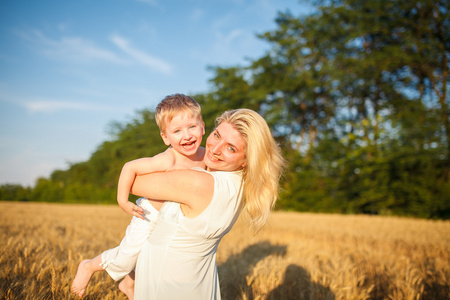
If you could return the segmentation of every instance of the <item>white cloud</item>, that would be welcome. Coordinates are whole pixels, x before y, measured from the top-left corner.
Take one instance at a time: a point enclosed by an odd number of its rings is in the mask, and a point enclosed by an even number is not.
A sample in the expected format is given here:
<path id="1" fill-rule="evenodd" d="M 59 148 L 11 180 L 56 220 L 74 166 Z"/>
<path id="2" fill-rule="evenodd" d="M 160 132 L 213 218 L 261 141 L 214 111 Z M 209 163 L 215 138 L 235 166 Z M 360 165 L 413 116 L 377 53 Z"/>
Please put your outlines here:
<path id="1" fill-rule="evenodd" d="M 192 12 L 188 17 L 188 18 L 191 22 L 196 23 L 200 22 L 204 15 L 205 15 L 205 11 L 199 8 L 195 8 Z"/>
<path id="2" fill-rule="evenodd" d="M 236 29 L 232 31 L 225 36 L 223 36 L 220 34 L 217 35 L 221 38 L 223 44 L 228 45 L 230 45 L 233 41 L 234 40 L 240 36 L 244 33 L 243 31 L 239 29 Z"/>
<path id="3" fill-rule="evenodd" d="M 168 75 L 172 74 L 173 67 L 162 59 L 151 55 L 131 46 L 128 40 L 118 35 L 111 36 L 110 40 L 122 51 L 130 57 L 124 58 L 109 50 L 99 47 L 89 40 L 78 37 L 62 37 L 59 39 L 52 39 L 46 36 L 41 32 L 37 30 L 19 33 L 23 38 L 37 45 L 41 52 L 50 58 L 72 63 L 87 62 L 95 62 L 102 61 L 117 64 L 129 64 L 133 61 L 143 64 L 160 73 Z"/>
<path id="4" fill-rule="evenodd" d="M 275 14 L 274 14 L 277 10 L 275 6 L 272 1 L 264 0 L 256 0 L 249 5 L 247 9 L 249 13 L 257 13 L 259 16 L 270 19 L 274 18 Z"/>
<path id="5" fill-rule="evenodd" d="M 243 51 L 241 43 L 247 42 L 241 38 L 245 36 L 245 32 L 239 29 L 236 29 L 224 35 L 222 32 L 215 32 L 216 38 L 213 48 L 214 57 L 213 58 L 216 62 L 223 63 L 232 61 L 234 63 L 242 60 L 242 55 Z"/>
<path id="6" fill-rule="evenodd" d="M 86 103 L 71 101 L 67 101 L 42 99 L 34 99 L 20 102 L 20 105 L 24 107 L 30 113 L 38 113 L 42 112 L 47 113 L 52 113 L 64 110 L 77 111 L 110 111 L 121 110 L 117 108 L 110 106 L 105 106 Z"/>
<path id="7" fill-rule="evenodd" d="M 161 59 L 153 56 L 140 50 L 133 48 L 126 39 L 118 35 L 114 35 L 110 37 L 114 44 L 124 52 L 126 53 L 132 58 L 138 62 L 148 66 L 152 69 L 161 73 L 168 75 L 172 73 L 172 66 L 168 63 Z"/>
<path id="8" fill-rule="evenodd" d="M 61 110 L 86 110 L 90 109 L 88 105 L 80 103 L 70 102 L 58 101 L 39 100 L 35 101 L 27 101 L 22 103 L 25 108 L 31 113 L 40 112 L 53 112 Z"/>
<path id="9" fill-rule="evenodd" d="M 21 32 L 20 34 L 24 39 L 28 40 L 37 45 L 44 54 L 51 58 L 69 62 L 92 61 L 104 61 L 118 64 L 122 64 L 126 63 L 123 59 L 119 58 L 116 54 L 110 51 L 100 48 L 90 41 L 79 37 L 63 37 L 58 40 L 49 38 L 41 32 L 37 30 L 34 30 L 29 33 L 25 32 Z"/>
<path id="10" fill-rule="evenodd" d="M 228 14 L 215 18 L 211 24 L 211 28 L 214 30 L 218 31 L 219 30 L 225 30 L 231 27 L 234 27 L 237 22 L 236 17 L 238 17 L 234 14 Z"/>

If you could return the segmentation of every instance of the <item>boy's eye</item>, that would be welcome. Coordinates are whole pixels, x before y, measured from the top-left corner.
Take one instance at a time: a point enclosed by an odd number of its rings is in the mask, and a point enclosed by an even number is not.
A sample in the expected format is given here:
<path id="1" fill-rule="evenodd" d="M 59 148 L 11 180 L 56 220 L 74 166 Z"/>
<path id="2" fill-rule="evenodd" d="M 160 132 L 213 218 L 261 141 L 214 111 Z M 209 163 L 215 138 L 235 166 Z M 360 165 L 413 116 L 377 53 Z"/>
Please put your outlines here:
<path id="1" fill-rule="evenodd" d="M 214 137 L 219 138 L 219 136 L 215 131 L 214 136 Z"/>
<path id="2" fill-rule="evenodd" d="M 189 128 L 196 128 L 196 125 L 193 125 Z"/>

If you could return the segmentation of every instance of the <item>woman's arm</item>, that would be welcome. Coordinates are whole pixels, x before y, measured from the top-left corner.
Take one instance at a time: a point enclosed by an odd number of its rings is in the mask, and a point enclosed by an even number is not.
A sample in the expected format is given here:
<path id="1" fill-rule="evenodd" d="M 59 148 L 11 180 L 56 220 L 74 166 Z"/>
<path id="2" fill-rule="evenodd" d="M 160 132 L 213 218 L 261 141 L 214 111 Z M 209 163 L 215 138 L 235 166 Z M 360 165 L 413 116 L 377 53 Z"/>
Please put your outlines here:
<path id="1" fill-rule="evenodd" d="M 131 193 L 138 196 L 159 200 L 171 201 L 181 203 L 189 207 L 193 215 L 199 214 L 208 206 L 212 199 L 214 191 L 214 179 L 212 175 L 206 172 L 193 170 L 176 170 L 164 172 L 148 174 L 137 176 L 131 189 Z"/>
<path id="2" fill-rule="evenodd" d="M 126 163 L 123 167 L 118 181 L 117 200 L 119 206 L 127 213 L 142 218 L 143 209 L 133 203 L 128 201 L 130 190 L 136 176 L 154 172 L 158 172 L 165 171 L 173 166 L 174 160 L 173 155 L 171 151 L 167 151 L 152 157 L 137 159 Z"/>

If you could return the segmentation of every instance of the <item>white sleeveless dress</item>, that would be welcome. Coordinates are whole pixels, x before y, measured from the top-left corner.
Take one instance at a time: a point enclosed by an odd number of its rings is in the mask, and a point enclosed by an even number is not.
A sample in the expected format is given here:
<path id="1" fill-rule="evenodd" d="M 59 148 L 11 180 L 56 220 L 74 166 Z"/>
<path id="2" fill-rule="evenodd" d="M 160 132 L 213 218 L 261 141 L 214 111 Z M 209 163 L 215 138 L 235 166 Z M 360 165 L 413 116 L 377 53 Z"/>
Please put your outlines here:
<path id="1" fill-rule="evenodd" d="M 220 299 L 220 292 L 219 281 L 216 263 L 216 253 L 219 243 L 224 235 L 229 232 L 239 216 L 241 210 L 242 188 L 242 171 L 234 172 L 209 172 L 214 178 L 214 193 L 210 204 L 201 214 L 193 218 L 184 217 L 178 203 L 166 202 L 159 211 L 157 224 L 141 251 L 136 265 L 135 300 L 151 300 L 190 299 L 196 300 L 209 299 Z"/>

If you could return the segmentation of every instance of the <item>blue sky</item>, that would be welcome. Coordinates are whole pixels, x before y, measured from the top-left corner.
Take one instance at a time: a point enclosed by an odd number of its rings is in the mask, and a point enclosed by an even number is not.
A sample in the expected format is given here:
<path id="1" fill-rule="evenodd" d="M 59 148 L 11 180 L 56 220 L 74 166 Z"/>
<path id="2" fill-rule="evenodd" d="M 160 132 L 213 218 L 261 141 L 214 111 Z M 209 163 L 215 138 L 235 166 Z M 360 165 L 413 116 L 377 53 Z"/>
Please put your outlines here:
<path id="1" fill-rule="evenodd" d="M 208 92 L 208 81 L 213 75 L 206 66 L 229 66 L 246 64 L 247 60 L 260 57 L 269 48 L 268 44 L 256 38 L 256 34 L 276 29 L 275 19 L 277 12 L 289 10 L 297 16 L 308 11 L 308 4 L 301 0 L 112 0 L 38 0 L 0 0 L 0 185 L 8 183 L 33 186 L 38 177 L 47 177 L 56 169 L 67 169 L 69 164 L 87 160 L 102 142 L 108 139 L 108 125 L 114 121 L 124 123 L 136 116 L 135 111 L 143 109 L 153 109 L 164 96 L 178 92 L 186 94 Z"/>

